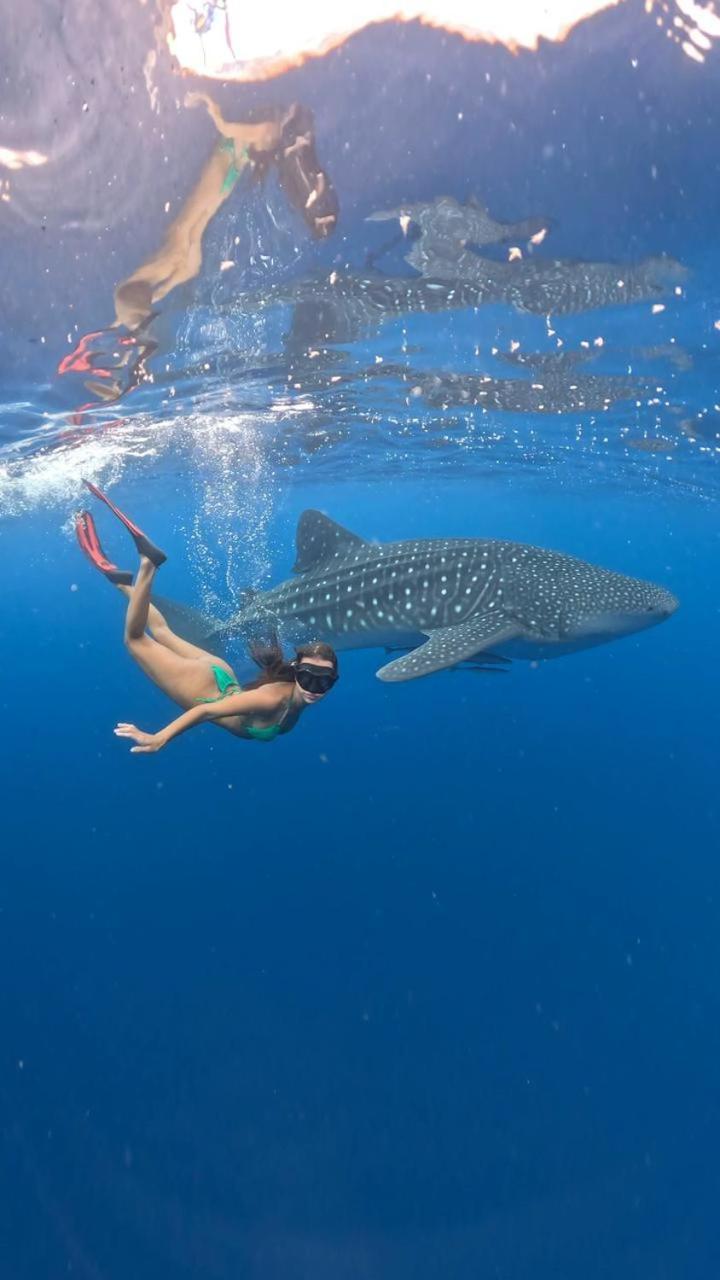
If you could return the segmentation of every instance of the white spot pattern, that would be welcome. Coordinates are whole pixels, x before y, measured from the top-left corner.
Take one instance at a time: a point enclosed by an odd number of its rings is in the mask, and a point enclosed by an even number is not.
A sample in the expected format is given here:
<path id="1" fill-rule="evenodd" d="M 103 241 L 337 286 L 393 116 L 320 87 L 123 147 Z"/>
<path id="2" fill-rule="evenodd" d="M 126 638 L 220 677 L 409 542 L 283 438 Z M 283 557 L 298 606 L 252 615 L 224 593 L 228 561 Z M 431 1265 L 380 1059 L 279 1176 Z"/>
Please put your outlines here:
<path id="1" fill-rule="evenodd" d="M 511 622 L 516 634 L 532 637 L 551 649 L 592 633 L 593 619 L 601 620 L 600 635 L 581 642 L 592 643 L 660 621 L 674 610 L 677 601 L 660 586 L 614 573 L 557 552 L 510 542 L 474 539 L 420 540 L 377 545 L 368 543 L 316 512 L 305 512 L 298 527 L 298 565 L 305 566 L 298 576 L 253 599 L 231 624 L 250 633 L 269 622 L 282 633 L 284 620 L 292 620 L 292 639 L 326 639 L 342 648 L 343 636 L 351 637 L 361 626 L 367 633 L 362 643 L 373 645 L 373 630 L 382 644 L 389 627 L 395 628 L 400 646 L 405 635 L 415 644 L 419 635 L 433 633 L 430 641 L 389 665 L 395 672 L 382 678 L 405 679 L 461 661 L 467 644 L 484 647 L 479 633 L 488 625 L 496 632 Z M 398 593 L 402 598 L 402 616 L 387 611 Z M 313 608 L 317 597 L 324 602 L 324 614 L 318 619 Z M 359 622 L 353 618 L 357 609 L 363 612 Z"/>

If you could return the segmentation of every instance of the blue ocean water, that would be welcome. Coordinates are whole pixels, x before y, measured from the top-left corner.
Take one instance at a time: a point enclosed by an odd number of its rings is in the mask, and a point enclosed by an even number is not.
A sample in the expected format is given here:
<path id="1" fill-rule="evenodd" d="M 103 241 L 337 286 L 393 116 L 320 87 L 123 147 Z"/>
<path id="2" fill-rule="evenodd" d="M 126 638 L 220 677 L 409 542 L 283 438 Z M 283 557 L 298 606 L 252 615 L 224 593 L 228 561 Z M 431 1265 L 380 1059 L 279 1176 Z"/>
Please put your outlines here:
<path id="1" fill-rule="evenodd" d="M 314 110 L 319 151 L 341 201 L 337 237 L 314 245 L 272 180 L 262 190 L 241 190 L 207 229 L 202 272 L 158 308 L 149 379 L 104 408 L 57 365 L 81 337 L 112 319 L 112 288 L 158 245 L 165 203 L 186 192 L 214 140 L 205 116 L 179 111 L 176 72 L 158 65 L 158 110 L 143 89 L 144 26 L 126 24 L 112 5 L 98 48 L 87 47 L 87 12 L 70 5 L 64 48 L 96 130 L 68 153 L 62 182 L 46 169 L 12 176 L 4 217 L 6 280 L 0 429 L 3 855 L 0 857 L 0 1275 L 10 1280 L 76 1275 L 90 1280 L 705 1280 L 718 1272 L 718 63 L 688 60 L 639 5 L 619 6 L 578 28 L 563 44 L 517 55 L 413 25 L 370 29 L 326 57 L 258 88 L 211 84 L 231 119 L 250 106 L 302 100 Z M 267 748 L 203 726 L 153 756 L 133 756 L 111 732 L 118 719 L 155 730 L 175 713 L 133 665 L 122 644 L 123 603 L 79 555 L 71 522 L 87 476 L 105 488 L 169 553 L 161 590 L 172 597 L 226 616 L 243 587 L 267 587 L 289 576 L 299 515 L 316 508 L 369 539 L 493 537 L 548 547 L 663 584 L 681 600 L 663 625 L 613 643 L 496 676 L 463 670 L 391 686 L 374 678 L 387 655 L 377 649 L 341 653 L 341 682 L 295 731 Z M 523 259 L 633 263 L 667 253 L 690 273 L 657 298 L 563 314 L 528 309 L 504 300 L 433 313 L 318 312 L 270 294 L 280 286 L 318 298 L 330 272 L 366 277 L 368 257 L 398 228 L 364 221 L 367 213 L 443 195 L 477 197 L 504 222 L 541 214 L 549 238 Z M 531 408 L 484 408 L 446 375 L 489 378 L 499 399 L 532 378 L 558 398 L 553 412 L 537 398 Z M 543 382 L 502 356 L 572 352 L 580 363 Z M 577 404 L 588 374 L 631 381 L 606 410 Z M 15 127 L 34 103 L 16 60 L 32 22 L 11 42 Z M 58 85 L 50 52 L 45 69 L 60 125 L 37 115 L 49 137 L 60 127 L 77 84 Z M 107 511 L 96 512 L 106 549 L 123 565 L 133 547 Z M 378 278 L 412 279 L 403 239 L 374 264 Z M 103 68 L 122 105 L 123 130 L 113 118 Z M 507 262 L 507 245 L 480 250 L 494 263 Z"/>

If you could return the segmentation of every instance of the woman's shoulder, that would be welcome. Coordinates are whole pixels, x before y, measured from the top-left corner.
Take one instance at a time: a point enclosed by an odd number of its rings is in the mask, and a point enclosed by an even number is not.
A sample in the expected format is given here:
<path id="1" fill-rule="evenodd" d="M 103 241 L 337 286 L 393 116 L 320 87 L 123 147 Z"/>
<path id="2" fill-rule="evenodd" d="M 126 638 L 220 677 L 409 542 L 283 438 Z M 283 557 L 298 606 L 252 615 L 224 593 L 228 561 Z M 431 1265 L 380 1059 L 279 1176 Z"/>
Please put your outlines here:
<path id="1" fill-rule="evenodd" d="M 283 681 L 268 683 L 246 692 L 254 694 L 257 705 L 270 709 L 280 706 L 287 702 L 288 697 L 292 692 L 292 682 Z"/>

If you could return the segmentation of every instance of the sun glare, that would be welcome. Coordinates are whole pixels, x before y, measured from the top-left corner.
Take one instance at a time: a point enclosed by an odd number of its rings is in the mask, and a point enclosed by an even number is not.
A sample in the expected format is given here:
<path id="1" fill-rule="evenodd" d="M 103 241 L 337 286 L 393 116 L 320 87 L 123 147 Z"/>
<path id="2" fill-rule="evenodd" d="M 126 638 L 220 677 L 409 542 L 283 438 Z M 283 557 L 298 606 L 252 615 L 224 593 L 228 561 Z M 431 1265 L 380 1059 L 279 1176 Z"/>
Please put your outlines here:
<path id="1" fill-rule="evenodd" d="M 292 7 L 282 0 L 251 8 L 242 0 L 225 0 L 224 5 L 209 4 L 202 14 L 190 0 L 173 0 L 169 3 L 168 44 L 179 65 L 186 71 L 206 76 L 247 81 L 268 79 L 334 48 L 368 24 L 390 20 L 417 21 L 461 35 L 464 39 L 501 43 L 511 50 L 536 48 L 539 40 L 562 41 L 578 22 L 623 0 L 478 0 L 440 0 L 426 5 L 400 4 L 391 0 L 345 0 L 340 8 L 334 0 L 314 0 Z"/>

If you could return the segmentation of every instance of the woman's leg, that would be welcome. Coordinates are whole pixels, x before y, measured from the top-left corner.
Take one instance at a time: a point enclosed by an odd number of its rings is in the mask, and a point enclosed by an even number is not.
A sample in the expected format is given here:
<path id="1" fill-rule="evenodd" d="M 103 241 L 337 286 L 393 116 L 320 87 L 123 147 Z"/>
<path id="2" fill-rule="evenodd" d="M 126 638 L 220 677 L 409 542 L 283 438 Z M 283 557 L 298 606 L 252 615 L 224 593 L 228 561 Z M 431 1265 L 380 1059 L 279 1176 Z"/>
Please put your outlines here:
<path id="1" fill-rule="evenodd" d="M 207 94 L 200 92 L 188 92 L 184 101 L 186 108 L 204 104 L 220 135 L 232 139 L 237 148 L 252 147 L 258 151 L 271 151 L 279 145 L 283 121 L 271 119 L 253 124 L 245 122 L 234 122 L 226 121 L 217 103 Z"/>
<path id="2" fill-rule="evenodd" d="M 225 661 L 211 654 L 206 650 L 177 635 L 170 627 L 161 611 L 154 603 L 150 602 L 148 608 L 148 613 L 146 626 L 151 632 L 153 638 L 160 644 L 182 657 L 195 659 L 200 658 L 207 662 L 214 663 L 221 666 L 225 669 L 230 669 Z M 129 601 L 132 597 L 135 587 L 122 584 L 118 588 Z"/>
<path id="3" fill-rule="evenodd" d="M 125 625 L 125 642 L 128 649 L 145 673 L 179 705 L 188 707 L 197 698 L 213 696 L 217 692 L 211 667 L 216 663 L 234 677 L 232 670 L 227 664 L 199 647 L 182 640 L 172 632 L 162 614 L 150 601 L 156 568 L 165 561 L 165 554 L 96 486 L 86 481 L 87 487 L 106 504 L 126 527 L 141 551 L 140 566 L 133 586 L 131 573 L 120 569 L 107 557 L 101 545 L 90 512 L 80 512 L 76 518 L 76 532 L 81 549 L 96 569 L 126 596 L 128 603 Z M 148 627 L 154 631 L 152 638 L 145 633 Z"/>
<path id="4" fill-rule="evenodd" d="M 211 668 L 214 658 L 200 649 L 196 649 L 193 656 L 185 656 L 146 634 L 146 629 L 151 623 L 151 610 L 156 622 L 162 617 L 151 603 L 150 596 L 156 569 L 150 560 L 142 557 L 134 588 L 120 587 L 129 598 L 125 624 L 125 643 L 128 650 L 143 671 L 161 690 L 182 707 L 189 707 L 199 698 L 212 696 L 217 692 Z"/>
<path id="5" fill-rule="evenodd" d="M 149 614 L 151 606 L 151 591 L 156 569 L 150 560 L 146 557 L 141 557 L 139 569 L 132 589 L 128 590 L 129 600 L 125 623 L 125 640 L 128 645 L 134 640 L 142 638 L 148 626 Z"/>
<path id="6" fill-rule="evenodd" d="M 232 141 L 230 151 L 214 149 L 199 178 L 176 217 L 167 229 L 160 249 L 143 262 L 130 276 L 115 288 L 116 325 L 124 324 L 131 329 L 136 329 L 149 318 L 153 306 L 179 285 L 195 278 L 202 267 L 202 238 L 209 223 L 230 194 L 242 170 L 250 164 L 248 151 L 270 152 L 280 143 L 281 122 L 270 120 L 255 124 L 226 122 L 217 105 L 207 94 L 187 94 L 186 105 L 191 106 L 201 103 L 206 106 L 221 136 Z M 232 170 L 235 179 L 227 182 Z"/>

